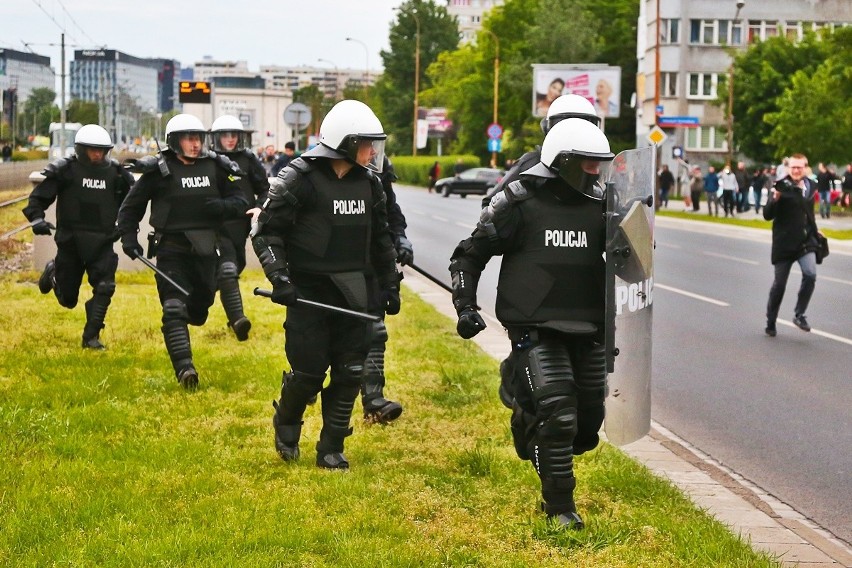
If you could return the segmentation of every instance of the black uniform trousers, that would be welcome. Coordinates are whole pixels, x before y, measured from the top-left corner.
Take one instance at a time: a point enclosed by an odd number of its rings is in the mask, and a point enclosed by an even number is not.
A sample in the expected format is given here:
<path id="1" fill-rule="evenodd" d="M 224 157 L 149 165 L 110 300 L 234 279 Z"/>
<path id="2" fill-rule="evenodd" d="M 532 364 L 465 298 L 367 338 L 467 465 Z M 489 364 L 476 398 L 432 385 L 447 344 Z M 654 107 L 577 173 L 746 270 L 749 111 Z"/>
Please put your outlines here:
<path id="1" fill-rule="evenodd" d="M 246 268 L 246 243 L 250 229 L 249 221 L 240 219 L 235 221 L 228 221 L 224 223 L 224 232 L 227 238 L 221 240 L 220 247 L 223 262 L 229 260 L 235 263 L 239 274 Z"/>
<path id="2" fill-rule="evenodd" d="M 77 305 L 81 283 L 84 274 L 88 275 L 88 281 L 94 292 L 100 282 L 114 282 L 118 261 L 118 255 L 114 252 L 111 240 L 107 240 L 85 259 L 82 255 L 73 233 L 64 231 L 56 237 L 57 251 L 55 259 L 55 276 L 56 284 L 54 292 L 59 302 L 63 307 L 72 308 Z"/>
<path id="3" fill-rule="evenodd" d="M 166 234 L 162 239 L 157 249 L 157 267 L 191 294 L 187 297 L 159 275 L 155 276 L 160 302 L 164 305 L 167 300 L 177 300 L 186 305 L 188 317 L 187 323 L 200 326 L 206 322 L 209 310 L 214 301 L 217 288 L 216 273 L 219 258 L 215 256 L 201 256 L 193 252 L 191 244 L 183 236 Z"/>

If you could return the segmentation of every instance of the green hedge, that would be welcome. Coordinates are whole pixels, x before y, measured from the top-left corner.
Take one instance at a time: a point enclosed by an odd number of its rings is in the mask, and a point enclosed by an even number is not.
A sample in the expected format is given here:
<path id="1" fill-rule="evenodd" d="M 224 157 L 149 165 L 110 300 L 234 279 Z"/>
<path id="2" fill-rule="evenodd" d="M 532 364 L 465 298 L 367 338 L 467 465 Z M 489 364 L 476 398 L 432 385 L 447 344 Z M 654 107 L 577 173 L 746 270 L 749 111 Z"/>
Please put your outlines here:
<path id="1" fill-rule="evenodd" d="M 457 160 L 461 159 L 465 169 L 482 166 L 479 156 L 470 154 L 465 155 L 427 156 L 397 156 L 392 158 L 394 169 L 401 183 L 428 187 L 429 177 L 428 173 L 434 162 L 438 161 L 441 167 L 440 177 L 449 177 L 453 175 L 453 170 Z"/>
<path id="2" fill-rule="evenodd" d="M 12 155 L 12 161 L 22 161 L 39 160 L 43 160 L 48 158 L 48 151 L 44 150 L 28 150 L 24 151 L 14 151 Z"/>

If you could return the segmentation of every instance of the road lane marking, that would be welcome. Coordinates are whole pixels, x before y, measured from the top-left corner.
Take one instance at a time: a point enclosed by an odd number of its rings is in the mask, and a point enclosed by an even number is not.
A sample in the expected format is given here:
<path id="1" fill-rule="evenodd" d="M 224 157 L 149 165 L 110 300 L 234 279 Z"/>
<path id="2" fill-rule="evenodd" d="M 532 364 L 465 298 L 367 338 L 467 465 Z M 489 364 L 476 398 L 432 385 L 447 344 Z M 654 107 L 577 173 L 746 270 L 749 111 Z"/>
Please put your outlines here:
<path id="1" fill-rule="evenodd" d="M 837 341 L 848 345 L 852 345 L 852 340 L 844 337 L 825 332 L 812 328 L 810 333 L 823 337 Z M 776 321 L 786 326 L 796 328 L 796 326 L 790 321 L 779 319 Z"/>
<path id="2" fill-rule="evenodd" d="M 687 291 L 665 285 L 655 282 L 654 287 L 669 291 L 712 304 L 723 307 L 729 307 L 730 304 L 711 298 L 692 293 Z"/>
<path id="3" fill-rule="evenodd" d="M 682 249 L 682 246 L 663 242 L 656 242 L 655 245 L 663 248 L 678 249 Z"/>
<path id="4" fill-rule="evenodd" d="M 731 256 L 718 253 L 708 252 L 704 251 L 702 254 L 727 260 L 730 260 L 747 264 L 754 265 L 759 265 L 760 263 L 756 261 L 745 259 L 738 257 Z"/>
<path id="5" fill-rule="evenodd" d="M 434 215 L 430 215 L 431 218 L 438 221 L 445 222 L 449 222 L 449 219 L 447 218 L 442 217 Z"/>
<path id="6" fill-rule="evenodd" d="M 848 285 L 852 285 L 852 281 L 822 275 L 818 273 L 817 278 L 818 281 L 825 280 L 837 283 Z M 801 270 L 797 268 L 793 270 L 792 269 L 791 274 L 801 275 Z"/>
<path id="7" fill-rule="evenodd" d="M 455 222 L 455 225 L 463 228 L 472 230 L 476 228 L 476 225 L 472 225 L 468 223 L 459 222 Z"/>

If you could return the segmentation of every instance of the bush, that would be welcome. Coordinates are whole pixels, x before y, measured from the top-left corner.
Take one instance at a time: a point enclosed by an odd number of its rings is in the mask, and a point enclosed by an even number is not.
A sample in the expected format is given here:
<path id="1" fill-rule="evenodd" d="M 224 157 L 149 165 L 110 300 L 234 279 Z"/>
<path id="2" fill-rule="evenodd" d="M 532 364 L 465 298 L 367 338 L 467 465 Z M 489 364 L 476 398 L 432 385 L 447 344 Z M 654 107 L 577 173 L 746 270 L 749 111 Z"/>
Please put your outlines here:
<path id="1" fill-rule="evenodd" d="M 464 169 L 481 166 L 480 158 L 474 155 L 469 154 L 465 155 L 429 156 L 400 156 L 391 158 L 397 176 L 402 183 L 427 187 L 429 182 L 429 171 L 435 161 L 439 162 L 441 169 L 439 178 L 452 176 L 455 165 L 458 159 L 462 160 Z"/>
<path id="2" fill-rule="evenodd" d="M 21 161 L 40 160 L 44 160 L 48 158 L 48 151 L 44 150 L 28 150 L 22 151 L 18 150 L 13 152 L 12 157 L 12 161 Z"/>

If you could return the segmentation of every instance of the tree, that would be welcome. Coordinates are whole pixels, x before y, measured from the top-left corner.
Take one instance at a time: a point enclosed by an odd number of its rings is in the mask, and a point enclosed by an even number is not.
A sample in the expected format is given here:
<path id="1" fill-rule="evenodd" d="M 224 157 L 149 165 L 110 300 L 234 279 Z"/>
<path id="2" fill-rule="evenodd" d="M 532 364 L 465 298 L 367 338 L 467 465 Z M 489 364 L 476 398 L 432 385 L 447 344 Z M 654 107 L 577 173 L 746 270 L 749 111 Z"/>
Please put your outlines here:
<path id="1" fill-rule="evenodd" d="M 300 148 L 307 148 L 307 137 L 312 134 L 315 135 L 319 133 L 319 127 L 323 118 L 333 104 L 333 100 L 327 99 L 317 85 L 310 84 L 293 92 L 293 101 L 305 104 L 310 110 L 312 119 L 310 124 L 302 125 L 300 131 L 304 133 L 304 143 L 299 144 Z"/>
<path id="2" fill-rule="evenodd" d="M 374 88 L 375 98 L 371 93 L 370 104 L 381 120 L 386 131 L 389 135 L 388 146 L 389 153 L 410 153 L 413 136 L 414 120 L 415 57 L 418 23 L 420 32 L 419 52 L 420 70 L 419 91 L 430 88 L 431 80 L 425 71 L 443 52 L 458 49 L 458 31 L 455 19 L 448 14 L 445 7 L 426 0 L 407 0 L 398 9 L 397 19 L 391 26 L 389 36 L 389 51 L 381 51 L 384 72 Z M 378 104 L 373 103 L 378 99 Z"/>
<path id="3" fill-rule="evenodd" d="M 99 114 L 99 109 L 97 103 L 89 101 L 85 101 L 80 99 L 74 99 L 70 101 L 66 111 L 67 122 L 77 122 L 83 124 L 98 124 Z"/>
<path id="4" fill-rule="evenodd" d="M 809 76 L 825 57 L 825 45 L 817 40 L 814 34 L 808 34 L 802 42 L 795 43 L 785 37 L 773 37 L 753 45 L 736 56 L 733 65 L 735 95 L 733 100 L 734 134 L 739 150 L 757 162 L 768 163 L 777 156 L 776 148 L 768 142 L 773 126 L 764 120 L 765 116 L 778 112 L 779 99 L 791 85 L 794 74 L 800 70 Z M 717 104 L 728 106 L 726 79 L 718 85 L 719 98 Z"/>
<path id="5" fill-rule="evenodd" d="M 53 121 L 59 114 L 59 108 L 53 103 L 56 98 L 56 93 L 52 89 L 46 88 L 37 88 L 32 90 L 31 94 L 24 103 L 24 107 L 20 115 L 20 123 L 24 132 L 28 131 L 33 135 L 48 135 L 48 131 L 49 123 Z"/>
<path id="6" fill-rule="evenodd" d="M 778 111 L 766 115 L 766 123 L 773 128 L 766 141 L 776 147 L 776 158 L 798 152 L 809 156 L 812 163 L 817 161 L 843 163 L 849 159 L 848 134 L 852 129 L 852 41 L 852 28 L 842 28 L 825 37 L 824 41 L 828 57 L 811 73 L 801 70 L 794 73 L 790 86 L 777 100 Z"/>

